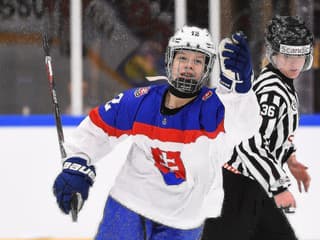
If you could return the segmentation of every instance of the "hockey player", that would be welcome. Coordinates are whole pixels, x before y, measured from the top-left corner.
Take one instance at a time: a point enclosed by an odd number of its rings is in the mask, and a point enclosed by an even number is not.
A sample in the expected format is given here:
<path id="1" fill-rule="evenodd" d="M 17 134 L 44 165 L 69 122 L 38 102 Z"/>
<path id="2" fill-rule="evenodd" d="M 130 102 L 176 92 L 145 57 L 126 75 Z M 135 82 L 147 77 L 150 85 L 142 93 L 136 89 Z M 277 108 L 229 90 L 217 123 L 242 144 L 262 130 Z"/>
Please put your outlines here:
<path id="1" fill-rule="evenodd" d="M 83 200 L 87 199 L 90 186 L 93 184 L 96 172 L 94 164 L 113 149 L 115 145 L 129 136 L 132 136 L 132 145 L 125 162 L 111 190 L 105 206 L 104 215 L 95 238 L 97 240 L 169 240 L 195 240 L 200 238 L 205 218 L 219 216 L 223 201 L 222 172 L 221 167 L 226 158 L 231 156 L 233 147 L 242 140 L 252 136 L 259 126 L 259 106 L 251 89 L 252 67 L 246 39 L 240 34 L 233 34 L 233 42 L 224 45 L 230 57 L 223 62 L 221 77 L 222 84 L 236 83 L 234 89 L 226 89 L 221 85 L 218 90 L 206 87 L 217 54 L 210 33 L 205 29 L 185 26 L 179 30 L 170 38 L 166 53 L 167 84 L 156 85 L 128 90 L 120 94 L 115 98 L 92 110 L 75 131 L 65 145 L 68 157 L 63 161 L 63 169 L 54 182 L 54 192 L 59 206 L 64 213 L 69 214 L 72 193 L 77 192 L 81 194 Z M 235 83 L 235 75 L 239 77 Z"/>
<path id="2" fill-rule="evenodd" d="M 295 90 L 293 82 L 303 71 L 307 71 L 312 65 L 312 56 L 313 38 L 312 34 L 299 17 L 285 16 L 275 16 L 265 30 L 266 56 L 270 63 L 265 67 L 253 85 L 261 109 L 262 123 L 258 133 L 251 138 L 236 147 L 231 159 L 224 167 L 223 177 L 224 181 L 225 198 L 221 217 L 207 220 L 204 229 L 202 240 L 216 239 L 223 240 L 293 240 L 297 239 L 294 231 L 281 208 L 288 210 L 296 207 L 295 199 L 288 189 L 289 180 L 282 166 L 287 163 L 290 171 L 297 181 L 300 193 L 303 187 L 307 191 L 311 180 L 306 167 L 301 163 L 297 161 L 295 154 L 296 148 L 293 142 L 294 135 L 298 125 L 299 119 L 297 94 Z"/>

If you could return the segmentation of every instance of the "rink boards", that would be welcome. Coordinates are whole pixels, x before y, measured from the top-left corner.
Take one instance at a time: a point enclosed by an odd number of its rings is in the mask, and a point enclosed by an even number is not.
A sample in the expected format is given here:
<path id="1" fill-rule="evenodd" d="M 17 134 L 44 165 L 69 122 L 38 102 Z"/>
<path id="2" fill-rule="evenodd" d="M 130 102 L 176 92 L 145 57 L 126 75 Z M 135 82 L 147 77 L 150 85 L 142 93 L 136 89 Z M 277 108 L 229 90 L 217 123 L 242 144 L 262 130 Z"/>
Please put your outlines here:
<path id="1" fill-rule="evenodd" d="M 89 198 L 80 214 L 77 223 L 72 223 L 70 216 L 63 215 L 58 208 L 52 193 L 52 183 L 61 169 L 60 156 L 56 131 L 53 116 L 38 115 L 29 117 L 13 116 L 0 117 L 1 172 L 0 179 L 1 183 L 0 226 L 0 240 L 9 239 L 17 239 L 22 240 L 26 239 L 51 240 L 77 239 L 84 240 L 93 238 L 102 215 L 105 200 L 116 175 L 125 160 L 125 156 L 130 144 L 129 140 L 120 145 L 108 156 L 97 164 L 97 179 L 90 193 Z M 299 193 L 295 182 L 293 179 L 291 190 L 295 195 L 298 207 L 295 214 L 289 215 L 289 219 L 300 237 L 305 240 L 311 240 L 320 239 L 320 230 L 318 226 L 320 211 L 318 207 L 320 200 L 320 161 L 318 153 L 319 146 L 320 126 L 319 115 L 301 116 L 300 127 L 296 134 L 295 141 L 298 149 L 297 156 L 299 160 L 308 166 L 312 180 L 309 193 Z M 71 133 L 76 125 L 81 121 L 82 117 L 63 116 L 63 121 L 65 136 Z"/>

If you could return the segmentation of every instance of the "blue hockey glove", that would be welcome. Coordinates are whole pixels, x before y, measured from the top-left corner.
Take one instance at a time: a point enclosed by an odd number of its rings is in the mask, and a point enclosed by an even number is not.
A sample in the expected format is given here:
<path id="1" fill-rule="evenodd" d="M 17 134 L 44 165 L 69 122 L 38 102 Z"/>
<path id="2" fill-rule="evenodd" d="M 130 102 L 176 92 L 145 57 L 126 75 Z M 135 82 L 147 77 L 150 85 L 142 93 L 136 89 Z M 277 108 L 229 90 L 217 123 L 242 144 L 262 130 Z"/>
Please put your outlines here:
<path id="1" fill-rule="evenodd" d="M 73 195 L 77 193 L 81 195 L 82 201 L 81 206 L 79 206 L 79 211 L 82 206 L 84 201 L 88 198 L 89 187 L 93 184 L 95 176 L 95 170 L 94 166 L 88 166 L 85 160 L 81 158 L 77 157 L 73 157 L 66 160 L 63 165 L 63 171 L 59 174 L 55 180 L 53 187 L 53 191 L 57 201 L 59 207 L 64 213 L 68 214 L 71 209 L 71 200 Z"/>
<path id="2" fill-rule="evenodd" d="M 241 31 L 232 35 L 232 40 L 228 38 L 222 40 L 219 47 L 220 53 L 220 65 L 221 69 L 220 82 L 223 86 L 229 89 L 233 89 L 233 84 L 236 92 L 241 93 L 245 93 L 250 90 L 253 76 L 252 66 L 249 48 L 246 37 Z"/>

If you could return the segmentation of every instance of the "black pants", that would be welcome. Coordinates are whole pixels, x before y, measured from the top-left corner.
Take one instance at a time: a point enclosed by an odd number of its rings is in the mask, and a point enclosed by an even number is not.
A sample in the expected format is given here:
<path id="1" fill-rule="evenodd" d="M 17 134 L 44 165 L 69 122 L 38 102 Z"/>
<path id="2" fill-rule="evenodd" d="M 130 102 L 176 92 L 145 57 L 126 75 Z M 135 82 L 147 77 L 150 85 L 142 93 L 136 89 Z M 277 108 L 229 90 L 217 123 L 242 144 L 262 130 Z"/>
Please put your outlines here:
<path id="1" fill-rule="evenodd" d="M 225 197 L 221 217 L 208 219 L 206 220 L 203 232 L 202 240 L 297 240 L 293 229 L 284 213 L 276 205 L 273 198 L 269 198 L 265 191 L 257 182 L 238 174 L 235 174 L 223 168 L 223 173 Z"/>

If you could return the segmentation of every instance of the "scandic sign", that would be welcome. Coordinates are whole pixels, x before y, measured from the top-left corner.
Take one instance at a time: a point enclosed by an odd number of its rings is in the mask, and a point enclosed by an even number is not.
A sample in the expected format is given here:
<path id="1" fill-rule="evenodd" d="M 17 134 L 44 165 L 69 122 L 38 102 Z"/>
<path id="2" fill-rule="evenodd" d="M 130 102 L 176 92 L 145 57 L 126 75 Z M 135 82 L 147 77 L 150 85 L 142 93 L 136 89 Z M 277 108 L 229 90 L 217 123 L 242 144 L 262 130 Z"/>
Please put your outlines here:
<path id="1" fill-rule="evenodd" d="M 296 46 L 280 44 L 280 53 L 290 55 L 303 55 L 310 54 L 311 48 L 311 46 L 310 45 Z"/>

